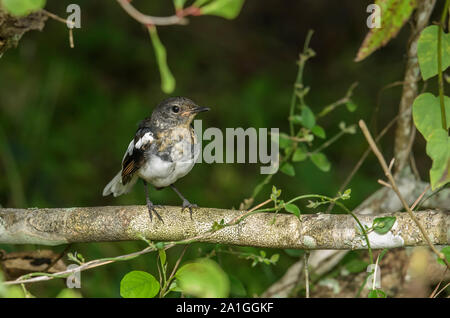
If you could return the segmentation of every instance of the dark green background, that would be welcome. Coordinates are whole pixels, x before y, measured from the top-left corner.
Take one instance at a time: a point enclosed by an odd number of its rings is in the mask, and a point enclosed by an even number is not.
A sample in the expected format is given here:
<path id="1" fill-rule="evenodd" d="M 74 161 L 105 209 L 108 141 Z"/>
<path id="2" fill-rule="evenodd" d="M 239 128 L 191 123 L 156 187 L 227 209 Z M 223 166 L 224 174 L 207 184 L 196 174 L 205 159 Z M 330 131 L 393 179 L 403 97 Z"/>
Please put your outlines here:
<path id="1" fill-rule="evenodd" d="M 102 189 L 120 168 L 121 158 L 141 119 L 149 115 L 156 104 L 168 96 L 161 91 L 159 74 L 147 30 L 127 15 L 116 2 L 104 1 L 81 1 L 82 27 L 74 31 L 75 49 L 69 48 L 67 27 L 59 22 L 48 20 L 43 31 L 26 33 L 17 49 L 9 50 L 0 60 L 0 128 L 6 142 L 0 141 L 0 204 L 4 207 L 58 207 L 145 204 L 143 187 L 139 183 L 131 193 L 118 198 L 101 196 Z M 398 87 L 383 91 L 376 113 L 377 96 L 383 86 L 403 78 L 406 48 L 410 27 L 405 26 L 395 40 L 363 62 L 355 63 L 353 59 L 368 30 L 366 6 L 373 1 L 267 1 L 247 0 L 239 17 L 231 21 L 211 16 L 190 18 L 189 26 L 158 27 L 160 37 L 168 52 L 168 63 L 177 81 L 177 86 L 173 96 L 188 96 L 199 104 L 211 107 L 212 111 L 200 115 L 204 127 L 277 127 L 288 133 L 288 116 L 292 87 L 297 71 L 296 62 L 309 28 L 315 30 L 310 46 L 318 53 L 306 66 L 304 82 L 312 88 L 305 101 L 316 114 L 326 105 L 344 96 L 351 83 L 359 81 L 353 99 L 359 109 L 351 114 L 343 106 L 321 122 L 329 137 L 337 133 L 340 120 L 352 125 L 362 118 L 371 124 L 373 131 L 379 130 L 396 115 L 402 88 Z M 194 167 L 191 173 L 176 184 L 189 200 L 203 206 L 222 208 L 238 207 L 263 177 L 257 164 L 202 164 Z M 329 173 L 322 172 L 309 162 L 296 163 L 296 177 L 277 174 L 271 182 L 283 190 L 282 198 L 287 199 L 299 194 L 316 193 L 333 196 L 366 148 L 366 143 L 360 131 L 354 135 L 347 135 L 325 151 L 333 165 Z M 279 250 L 267 250 L 268 254 L 281 253 L 277 266 L 258 265 L 252 269 L 250 262 L 224 253 L 215 258 L 226 272 L 240 279 L 250 296 L 259 294 L 285 272 L 296 259 Z M 82 294 L 86 297 L 118 297 L 120 280 L 129 270 L 145 270 L 157 275 L 155 253 L 130 261 L 109 265 L 82 273 Z M 375 158 L 371 155 L 351 183 L 352 198 L 348 205 L 354 207 L 378 187 L 376 179 L 382 175 Z M 81 252 L 87 260 L 128 253 L 144 247 L 144 242 L 77 244 L 70 250 Z M 155 15 L 172 15 L 172 1 L 133 1 L 141 11 Z M 38 296 L 55 296 L 64 285 L 62 280 L 33 285 L 32 292 Z M 181 204 L 175 193 L 167 189 L 151 193 L 154 203 L 176 205 Z M 416 144 L 416 155 L 423 178 L 429 163 L 420 135 Z M 208 244 L 192 244 L 184 261 L 203 255 L 215 246 Z M 73 1 L 48 1 L 46 10 L 65 17 L 65 7 Z M 392 130 L 381 143 L 386 157 L 392 157 Z M 169 267 L 173 265 L 182 249 L 178 247 L 168 251 Z M 268 185 L 257 198 L 256 203 L 266 200 L 271 192 Z M 7 251 L 39 248 L 35 246 L 2 246 Z M 250 247 L 241 250 L 259 251 Z M 315 141 L 315 148 L 323 141 Z M 53 249 L 61 252 L 62 246 Z"/>

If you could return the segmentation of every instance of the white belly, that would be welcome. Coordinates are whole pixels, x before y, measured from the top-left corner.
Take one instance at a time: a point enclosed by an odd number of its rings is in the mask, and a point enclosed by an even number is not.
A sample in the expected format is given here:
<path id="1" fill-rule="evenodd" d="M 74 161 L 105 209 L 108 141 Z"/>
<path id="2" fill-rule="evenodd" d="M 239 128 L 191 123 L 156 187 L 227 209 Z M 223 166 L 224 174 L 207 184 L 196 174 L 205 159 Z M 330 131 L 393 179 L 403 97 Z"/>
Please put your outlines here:
<path id="1" fill-rule="evenodd" d="M 176 162 L 165 161 L 156 155 L 152 155 L 146 162 L 137 172 L 140 177 L 149 183 L 157 187 L 166 187 L 176 182 L 180 178 L 181 178 L 190 172 L 192 169 L 198 156 L 198 152 L 194 159 L 186 160 L 180 160 Z"/>

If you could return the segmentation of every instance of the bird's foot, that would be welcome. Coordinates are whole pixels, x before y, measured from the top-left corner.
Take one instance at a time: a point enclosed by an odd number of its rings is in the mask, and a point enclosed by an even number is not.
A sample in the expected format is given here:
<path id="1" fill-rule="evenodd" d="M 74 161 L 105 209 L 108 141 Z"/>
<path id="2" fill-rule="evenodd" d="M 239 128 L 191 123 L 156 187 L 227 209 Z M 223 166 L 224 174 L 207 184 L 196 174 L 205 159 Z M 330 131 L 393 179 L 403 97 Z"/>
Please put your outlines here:
<path id="1" fill-rule="evenodd" d="M 191 204 L 188 200 L 184 199 L 182 205 L 182 211 L 181 209 L 182 213 L 185 209 L 188 209 L 190 213 L 190 217 L 192 221 L 193 220 L 192 213 L 193 213 L 192 209 L 194 208 L 198 208 L 199 207 L 195 204 Z"/>
<path id="2" fill-rule="evenodd" d="M 164 223 L 163 219 L 162 218 L 157 211 L 157 209 L 161 209 L 165 208 L 161 205 L 154 205 L 151 201 L 147 201 L 147 206 L 151 222 L 152 220 L 152 212 L 156 215 L 161 222 Z"/>

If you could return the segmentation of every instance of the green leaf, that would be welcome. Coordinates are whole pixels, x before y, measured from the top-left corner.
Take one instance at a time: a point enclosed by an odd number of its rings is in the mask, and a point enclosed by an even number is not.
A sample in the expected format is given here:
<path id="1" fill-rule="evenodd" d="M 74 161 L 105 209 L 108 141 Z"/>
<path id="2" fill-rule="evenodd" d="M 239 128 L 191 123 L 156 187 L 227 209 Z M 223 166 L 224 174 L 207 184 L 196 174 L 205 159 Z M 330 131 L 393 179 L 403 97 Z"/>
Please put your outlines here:
<path id="1" fill-rule="evenodd" d="M 384 249 L 380 252 L 380 253 L 378 257 L 379 261 L 379 263 L 380 263 L 384 256 L 389 250 L 386 248 Z"/>
<path id="2" fill-rule="evenodd" d="M 324 154 L 319 152 L 320 153 L 315 153 L 311 155 L 311 159 L 314 164 L 321 170 L 325 172 L 329 171 L 331 167 L 331 165 L 327 158 Z"/>
<path id="3" fill-rule="evenodd" d="M 313 134 L 320 138 L 324 139 L 326 138 L 326 134 L 324 129 L 321 126 L 315 125 L 311 130 Z"/>
<path id="4" fill-rule="evenodd" d="M 21 287 L 17 286 L 9 286 L 6 291 L 4 298 L 25 298 L 25 295 Z"/>
<path id="5" fill-rule="evenodd" d="M 388 232 L 392 227 L 396 221 L 396 217 L 383 217 L 375 218 L 373 221 L 372 227 L 376 233 L 380 234 L 384 234 Z"/>
<path id="6" fill-rule="evenodd" d="M 173 0 L 174 6 L 176 10 L 180 10 L 183 9 L 184 5 L 186 1 L 187 0 Z"/>
<path id="7" fill-rule="evenodd" d="M 417 52 L 419 64 L 423 79 L 426 80 L 438 74 L 438 66 L 437 49 L 438 33 L 439 27 L 436 25 L 432 25 L 425 28 L 422 32 L 419 39 L 417 46 Z M 442 32 L 442 71 L 443 71 L 450 66 L 450 34 Z"/>
<path id="8" fill-rule="evenodd" d="M 273 254 L 270 259 L 270 261 L 272 264 L 276 264 L 278 262 L 280 255 L 278 254 Z"/>
<path id="9" fill-rule="evenodd" d="M 297 148 L 294 153 L 292 159 L 292 161 L 297 162 L 305 160 L 307 158 L 307 154 L 304 149 L 300 148 Z"/>
<path id="10" fill-rule="evenodd" d="M 444 129 L 442 129 L 442 122 L 439 98 L 430 93 L 425 93 L 418 96 L 413 103 L 413 119 L 416 126 L 427 142 L 426 152 L 433 162 L 430 171 L 430 180 L 432 191 L 450 181 L 450 139 Z M 446 110 L 446 116 L 447 126 L 450 126 L 450 98 L 444 95 L 444 103 Z"/>
<path id="11" fill-rule="evenodd" d="M 371 290 L 368 295 L 368 298 L 386 298 L 386 295 L 382 290 L 376 289 L 372 290 Z"/>
<path id="12" fill-rule="evenodd" d="M 436 129 L 442 129 L 442 123 L 440 107 L 439 97 L 434 95 L 430 93 L 425 93 L 420 95 L 414 100 L 413 107 L 413 119 L 416 126 L 427 141 L 430 137 L 431 133 Z M 444 104 L 446 109 L 447 125 L 450 126 L 450 98 L 444 95 Z"/>
<path id="13" fill-rule="evenodd" d="M 213 15 L 222 17 L 228 19 L 235 19 L 239 14 L 243 5 L 244 0 L 215 0 L 201 7 L 201 13 L 205 15 Z"/>
<path id="14" fill-rule="evenodd" d="M 314 113 L 312 111 L 308 106 L 304 105 L 302 106 L 301 107 L 301 115 L 302 125 L 307 128 L 310 129 L 311 129 L 315 126 L 316 122 Z"/>
<path id="15" fill-rule="evenodd" d="M 445 255 L 446 260 L 450 262 L 450 246 L 447 246 L 443 248 L 439 251 Z M 438 263 L 443 264 L 441 265 L 446 265 L 442 259 L 438 258 L 437 259 Z"/>
<path id="16" fill-rule="evenodd" d="M 281 194 L 281 189 L 277 189 L 276 186 L 273 185 L 272 187 L 271 200 L 273 200 L 275 203 L 277 200 L 277 199 Z"/>
<path id="17" fill-rule="evenodd" d="M 160 261 L 163 267 L 165 265 L 166 261 L 166 253 L 164 249 L 161 249 L 157 252 L 159 253 Z"/>
<path id="18" fill-rule="evenodd" d="M 295 176 L 295 170 L 292 164 L 286 162 L 280 167 L 280 171 L 289 176 Z"/>
<path id="19" fill-rule="evenodd" d="M 350 199 L 351 192 L 351 188 L 347 189 L 346 189 L 343 194 L 340 195 L 340 198 L 344 200 Z"/>
<path id="20" fill-rule="evenodd" d="M 228 277 L 216 262 L 210 259 L 200 259 L 193 263 L 186 264 L 179 269 L 175 275 L 178 285 L 185 294 L 192 295 L 198 297 L 218 298 L 227 297 L 230 289 L 230 283 Z"/>
<path id="21" fill-rule="evenodd" d="M 302 117 L 299 115 L 294 115 L 288 119 L 293 122 L 295 124 L 302 124 Z"/>
<path id="22" fill-rule="evenodd" d="M 120 286 L 120 295 L 124 298 L 152 298 L 156 296 L 160 289 L 160 285 L 153 275 L 143 271 L 131 271 L 124 276 L 121 281 Z"/>
<path id="23" fill-rule="evenodd" d="M 354 258 L 347 263 L 345 264 L 345 268 L 351 273 L 359 273 L 367 270 L 368 263 L 360 259 L 356 258 Z"/>
<path id="24" fill-rule="evenodd" d="M 433 162 L 430 171 L 430 181 L 432 190 L 444 185 L 448 182 L 450 182 L 450 138 L 445 130 L 439 128 L 432 132 L 428 139 L 426 147 L 426 151 L 427 155 L 431 158 Z"/>
<path id="25" fill-rule="evenodd" d="M 6 11 L 12 15 L 19 16 L 24 16 L 38 10 L 43 9 L 46 3 L 46 0 L 1 0 L 1 3 L 3 7 Z"/>
<path id="26" fill-rule="evenodd" d="M 300 217 L 300 215 L 301 213 L 299 208 L 294 204 L 287 204 L 286 203 L 285 208 L 286 211 L 291 213 L 298 217 Z"/>
<path id="27" fill-rule="evenodd" d="M 60 291 L 56 297 L 57 298 L 82 298 L 82 296 L 80 292 L 72 288 L 65 288 Z"/>
<path id="28" fill-rule="evenodd" d="M 164 93 L 169 94 L 173 92 L 175 88 L 176 82 L 168 66 L 167 61 L 167 55 L 166 50 L 164 46 L 161 42 L 158 35 L 156 27 L 150 25 L 148 28 L 151 39 L 155 53 L 157 63 L 159 68 L 161 80 L 161 88 Z"/>
<path id="29" fill-rule="evenodd" d="M 211 0 L 196 0 L 193 4 L 192 6 L 196 7 L 200 7 L 207 3 L 213 1 Z"/>
<path id="30" fill-rule="evenodd" d="M 346 103 L 346 107 L 349 112 L 353 112 L 357 109 L 357 105 L 352 101 L 350 101 Z"/>
<path id="31" fill-rule="evenodd" d="M 386 45 L 390 40 L 396 36 L 402 27 L 408 20 L 417 4 L 416 0 L 376 0 L 375 4 L 379 6 L 381 10 L 381 28 L 371 28 L 364 40 L 359 50 L 355 59 L 356 62 L 363 60 L 377 49 Z"/>

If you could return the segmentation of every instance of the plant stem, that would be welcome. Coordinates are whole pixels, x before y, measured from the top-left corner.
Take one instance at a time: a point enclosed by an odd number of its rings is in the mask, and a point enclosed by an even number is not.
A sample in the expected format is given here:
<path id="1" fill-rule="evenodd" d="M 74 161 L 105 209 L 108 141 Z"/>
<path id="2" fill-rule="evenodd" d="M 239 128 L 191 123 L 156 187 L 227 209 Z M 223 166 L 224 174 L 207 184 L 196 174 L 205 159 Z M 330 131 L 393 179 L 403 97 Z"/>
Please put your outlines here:
<path id="1" fill-rule="evenodd" d="M 348 132 L 344 131 L 346 130 L 341 130 L 341 131 L 332 137 L 321 145 L 316 149 L 310 152 L 310 154 L 318 153 L 319 152 L 326 148 L 335 142 L 341 137 Z"/>
<path id="2" fill-rule="evenodd" d="M 309 277 L 308 262 L 310 253 L 308 249 L 306 252 L 305 250 L 304 261 L 305 281 L 306 294 L 306 298 L 310 298 L 309 283 Z"/>
<path id="3" fill-rule="evenodd" d="M 313 34 L 313 30 L 309 30 L 305 40 L 303 54 L 301 52 L 300 57 L 298 63 L 298 70 L 295 83 L 294 84 L 293 92 L 292 94 L 290 107 L 289 118 L 292 118 L 294 114 L 297 96 L 296 92 L 298 85 L 302 85 L 303 72 L 305 63 L 308 58 L 304 58 L 303 55 L 307 56 L 306 55 L 306 53 L 308 49 L 310 40 Z M 289 122 L 290 124 L 290 135 L 294 137 L 294 124 L 291 119 Z M 301 97 L 302 103 L 303 105 L 303 97 Z"/>
<path id="4" fill-rule="evenodd" d="M 446 17 L 450 2 L 450 0 L 446 0 L 442 14 L 439 26 L 438 27 L 438 39 L 437 43 L 438 59 L 438 76 L 439 90 L 440 104 L 441 112 L 442 126 L 444 130 L 448 130 L 446 119 L 446 113 L 444 99 L 444 88 L 442 70 L 442 33 L 444 26 Z"/>
<path id="5" fill-rule="evenodd" d="M 405 209 L 410 216 L 421 232 L 425 240 L 428 244 L 432 251 L 445 263 L 448 268 L 450 268 L 450 264 L 447 260 L 444 254 L 437 250 L 433 244 L 426 231 L 414 214 L 409 206 L 401 194 L 387 164 L 382 154 L 379 150 L 374 141 L 364 121 L 360 119 L 359 125 L 365 137 L 371 148 L 378 160 L 383 170 L 391 185 L 392 189 L 396 194 Z"/>
<path id="6" fill-rule="evenodd" d="M 347 213 L 353 217 L 361 230 L 367 244 L 370 259 L 372 264 L 374 263 L 373 255 L 367 233 L 363 226 L 360 222 L 356 215 L 351 211 L 343 204 L 335 199 L 337 198 L 332 198 L 327 196 L 316 194 L 309 194 L 305 195 L 298 196 L 292 199 L 284 204 L 290 204 L 296 201 L 304 199 L 313 198 L 317 198 L 328 201 L 330 203 L 335 203 L 340 207 Z M 260 209 L 252 212 L 252 214 L 256 213 L 273 211 L 277 208 L 267 208 L 265 209 Z M 247 216 L 251 214 L 245 215 Z"/>

